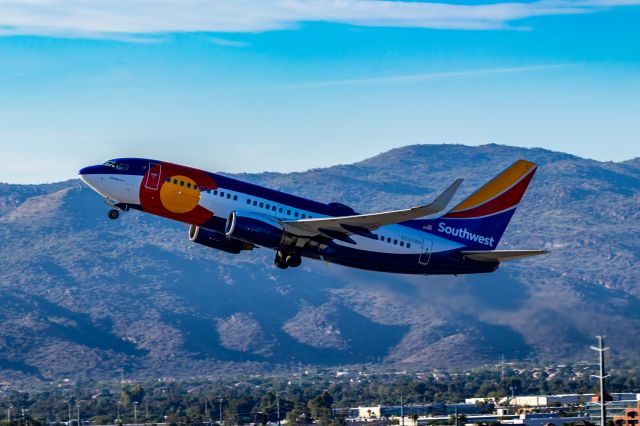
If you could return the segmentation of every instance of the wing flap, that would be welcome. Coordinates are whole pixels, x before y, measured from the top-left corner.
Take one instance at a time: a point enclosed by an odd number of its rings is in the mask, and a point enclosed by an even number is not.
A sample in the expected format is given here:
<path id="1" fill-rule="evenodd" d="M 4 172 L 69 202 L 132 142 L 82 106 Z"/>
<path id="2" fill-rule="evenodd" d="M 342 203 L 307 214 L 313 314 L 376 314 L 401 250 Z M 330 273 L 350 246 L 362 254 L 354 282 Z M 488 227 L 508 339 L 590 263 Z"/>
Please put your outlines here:
<path id="1" fill-rule="evenodd" d="M 476 250 L 474 251 L 460 251 L 464 256 L 469 259 L 484 262 L 499 262 L 524 258 L 539 255 L 548 254 L 550 251 L 542 250 L 492 250 L 480 251 Z"/>
<path id="2" fill-rule="evenodd" d="M 346 236 L 354 234 L 365 236 L 374 237 L 370 232 L 383 226 L 402 222 L 437 213 L 444 210 L 457 191 L 463 179 L 457 179 L 431 203 L 407 209 L 368 214 L 323 218 L 304 219 L 292 221 L 283 221 L 284 230 L 293 235 L 309 237 L 321 234 L 335 239 L 335 232 Z"/>

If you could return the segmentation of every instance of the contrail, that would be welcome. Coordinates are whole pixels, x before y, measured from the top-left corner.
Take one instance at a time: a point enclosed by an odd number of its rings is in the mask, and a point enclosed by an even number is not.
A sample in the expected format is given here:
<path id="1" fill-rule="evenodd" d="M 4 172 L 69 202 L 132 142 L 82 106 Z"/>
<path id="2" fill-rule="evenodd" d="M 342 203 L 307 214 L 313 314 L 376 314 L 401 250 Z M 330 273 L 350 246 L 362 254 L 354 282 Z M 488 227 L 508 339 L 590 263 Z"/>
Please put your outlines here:
<path id="1" fill-rule="evenodd" d="M 452 78 L 502 74 L 519 73 L 553 70 L 563 68 L 570 66 L 569 64 L 552 64 L 550 65 L 543 65 L 503 68 L 481 69 L 461 71 L 452 71 L 393 76 L 353 79 L 331 80 L 290 84 L 264 87 L 263 90 L 271 91 L 280 90 L 306 89 L 367 84 L 384 83 L 397 83 Z"/>

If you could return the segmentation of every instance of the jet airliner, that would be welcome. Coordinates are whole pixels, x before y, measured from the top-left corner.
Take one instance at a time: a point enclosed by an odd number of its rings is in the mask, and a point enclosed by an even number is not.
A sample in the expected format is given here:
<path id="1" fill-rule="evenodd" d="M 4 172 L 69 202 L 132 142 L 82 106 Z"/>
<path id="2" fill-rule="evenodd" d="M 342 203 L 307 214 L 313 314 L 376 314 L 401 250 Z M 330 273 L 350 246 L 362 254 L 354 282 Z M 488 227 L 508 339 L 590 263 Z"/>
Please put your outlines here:
<path id="1" fill-rule="evenodd" d="M 461 184 L 463 179 L 456 180 L 430 203 L 407 209 L 361 214 L 341 203 L 321 203 L 206 171 L 162 161 L 138 158 L 119 158 L 81 169 L 78 175 L 88 186 L 101 195 L 111 208 L 108 212 L 109 219 L 117 219 L 121 213 L 133 209 L 189 224 L 188 236 L 191 241 L 212 248 L 235 254 L 258 247 L 275 250 L 275 265 L 283 269 L 300 266 L 303 257 L 321 260 L 350 267 L 383 272 L 414 274 L 465 274 L 493 272 L 504 261 L 547 253 L 543 250 L 496 250 L 497 246 L 537 168 L 536 164 L 520 159 L 454 207 L 439 216 L 426 218 L 443 212 Z"/>

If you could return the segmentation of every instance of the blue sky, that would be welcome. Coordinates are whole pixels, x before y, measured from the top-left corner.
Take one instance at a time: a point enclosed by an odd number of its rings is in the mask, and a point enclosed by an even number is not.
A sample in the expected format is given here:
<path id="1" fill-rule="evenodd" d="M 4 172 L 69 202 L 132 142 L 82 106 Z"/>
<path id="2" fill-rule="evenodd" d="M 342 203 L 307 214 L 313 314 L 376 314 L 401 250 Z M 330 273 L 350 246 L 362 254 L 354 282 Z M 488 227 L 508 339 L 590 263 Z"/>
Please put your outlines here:
<path id="1" fill-rule="evenodd" d="M 152 157 L 219 171 L 291 171 L 357 161 L 394 147 L 418 143 L 502 144 L 559 150 L 594 159 L 618 161 L 640 156 L 640 0 L 552 0 L 504 3 L 477 1 L 437 3 L 364 0 L 236 0 L 232 1 L 176 0 L 115 0 L 111 2 L 44 0 L 37 2 L 1 1 L 0 8 L 0 182 L 51 182 L 74 177 L 80 167 L 120 156 Z"/>

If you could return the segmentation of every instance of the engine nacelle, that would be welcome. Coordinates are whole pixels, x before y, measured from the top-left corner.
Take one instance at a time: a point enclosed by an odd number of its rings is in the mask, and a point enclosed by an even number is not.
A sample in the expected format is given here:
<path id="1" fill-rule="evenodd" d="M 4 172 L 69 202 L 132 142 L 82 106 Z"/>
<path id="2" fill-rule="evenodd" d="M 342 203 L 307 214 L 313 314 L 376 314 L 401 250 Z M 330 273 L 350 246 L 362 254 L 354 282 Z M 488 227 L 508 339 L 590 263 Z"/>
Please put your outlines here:
<path id="1" fill-rule="evenodd" d="M 250 250 L 254 248 L 253 244 L 249 244 L 235 239 L 229 239 L 223 234 L 193 225 L 190 225 L 188 235 L 190 241 L 233 254 L 237 254 L 244 250 Z"/>
<path id="2" fill-rule="evenodd" d="M 225 229 L 226 236 L 232 238 L 260 246 L 270 248 L 279 248 L 284 238 L 284 231 L 281 224 L 275 220 L 255 213 L 238 211 L 232 211 L 228 218 Z"/>

